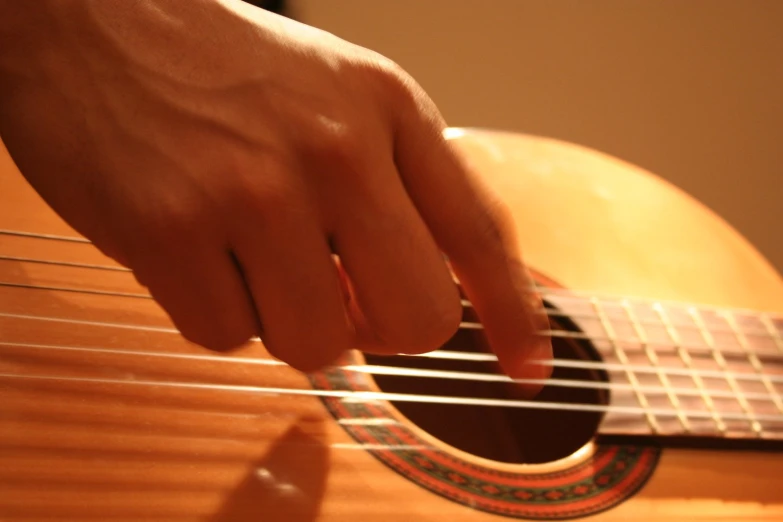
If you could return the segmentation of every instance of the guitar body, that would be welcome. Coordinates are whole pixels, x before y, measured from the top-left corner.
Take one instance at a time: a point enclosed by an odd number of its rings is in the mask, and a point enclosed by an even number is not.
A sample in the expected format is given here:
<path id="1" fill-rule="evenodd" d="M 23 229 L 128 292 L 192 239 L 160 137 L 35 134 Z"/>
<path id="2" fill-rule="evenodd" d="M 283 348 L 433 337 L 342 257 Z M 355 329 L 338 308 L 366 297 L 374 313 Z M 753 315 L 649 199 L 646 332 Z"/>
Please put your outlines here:
<path id="1" fill-rule="evenodd" d="M 169 319 L 127 272 L 24 261 L 30 259 L 105 266 L 114 265 L 89 244 L 0 234 L 0 255 L 18 258 L 0 263 L 0 310 L 0 378 L 0 521 L 270 522 L 387 521 L 458 522 L 511 519 L 676 520 L 783 520 L 783 454 L 760 447 L 737 450 L 587 446 L 570 457 L 539 465 L 499 463 L 448 446 L 417 427 L 382 400 L 360 411 L 337 397 L 284 393 L 288 390 L 334 389 L 341 375 L 306 377 L 282 365 L 252 363 L 270 359 L 258 342 L 231 355 L 215 355 L 189 344 L 172 331 Z M 768 262 L 738 233 L 696 201 L 651 174 L 599 153 L 564 143 L 529 136 L 455 129 L 452 136 L 473 164 L 507 200 L 517 222 L 525 258 L 532 267 L 565 288 L 604 295 L 616 295 L 783 313 L 783 281 Z M 0 230 L 76 236 L 31 190 L 4 151 L 0 160 Z M 637 474 L 600 479 L 611 471 L 601 455 L 612 455 L 613 470 L 632 466 Z M 375 389 L 366 375 L 354 387 Z"/>

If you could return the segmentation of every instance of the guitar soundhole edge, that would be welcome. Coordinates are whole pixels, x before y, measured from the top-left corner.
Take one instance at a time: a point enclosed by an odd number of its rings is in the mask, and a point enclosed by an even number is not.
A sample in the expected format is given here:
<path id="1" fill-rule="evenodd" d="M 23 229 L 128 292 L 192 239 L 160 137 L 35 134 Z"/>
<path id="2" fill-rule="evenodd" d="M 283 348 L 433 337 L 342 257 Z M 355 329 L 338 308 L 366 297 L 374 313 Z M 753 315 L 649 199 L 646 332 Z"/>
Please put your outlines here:
<path id="1" fill-rule="evenodd" d="M 602 419 L 601 412 L 433 404 L 399 401 L 342 399 L 338 397 L 323 397 L 324 405 L 356 442 L 366 446 L 369 453 L 394 471 L 433 493 L 473 509 L 507 517 L 531 520 L 565 520 L 593 515 L 618 505 L 637 492 L 651 476 L 659 459 L 660 450 L 652 447 L 595 443 L 592 450 L 553 468 L 544 464 L 572 455 L 592 439 Z M 311 375 L 313 387 L 324 390 L 381 391 L 397 393 L 521 400 L 515 385 L 508 383 L 417 377 L 375 376 L 336 369 Z M 534 400 L 538 403 L 609 405 L 609 390 L 596 384 L 609 381 L 605 372 L 578 368 L 557 367 L 551 378 L 578 381 L 577 386 L 546 386 Z M 368 355 L 363 357 L 365 363 L 416 369 L 436 369 L 498 374 L 497 366 L 422 357 L 383 357 Z M 601 360 L 591 344 L 578 340 L 558 338 L 553 340 L 556 359 Z M 483 337 L 477 330 L 462 330 L 442 349 L 454 351 L 485 352 Z M 551 329 L 578 331 L 574 323 L 560 317 Z M 442 442 L 442 446 L 432 445 L 413 429 L 414 425 Z M 346 357 L 345 364 L 362 364 L 362 356 L 355 353 Z M 464 319 L 471 322 L 476 319 L 468 307 Z M 452 447 L 482 459 L 467 459 Z M 499 463 L 528 464 L 509 469 Z"/>
<path id="2" fill-rule="evenodd" d="M 401 401 L 392 402 L 396 409 L 412 423 L 444 443 L 473 455 L 495 461 L 514 464 L 538 464 L 551 462 L 570 456 L 584 446 L 593 438 L 602 419 L 601 412 L 556 409 L 461 405 Z M 530 400 L 537 403 L 603 405 L 609 404 L 608 390 L 589 384 L 608 381 L 606 375 L 594 369 L 555 367 L 551 378 L 558 381 L 570 381 L 574 386 L 548 385 L 534 398 L 525 397 L 517 384 L 466 379 L 426 378 L 419 376 L 375 375 L 374 380 L 383 392 L 450 397 L 464 397 L 513 401 Z M 436 370 L 482 374 L 501 374 L 496 363 L 421 357 L 364 355 L 367 364 L 409 368 L 413 370 Z M 598 360 L 589 343 L 571 339 L 553 338 L 554 358 L 561 360 Z M 449 351 L 489 353 L 481 330 L 462 329 L 441 349 Z M 574 325 L 553 321 L 551 330 L 575 330 Z M 471 309 L 466 307 L 463 321 L 478 322 Z"/>

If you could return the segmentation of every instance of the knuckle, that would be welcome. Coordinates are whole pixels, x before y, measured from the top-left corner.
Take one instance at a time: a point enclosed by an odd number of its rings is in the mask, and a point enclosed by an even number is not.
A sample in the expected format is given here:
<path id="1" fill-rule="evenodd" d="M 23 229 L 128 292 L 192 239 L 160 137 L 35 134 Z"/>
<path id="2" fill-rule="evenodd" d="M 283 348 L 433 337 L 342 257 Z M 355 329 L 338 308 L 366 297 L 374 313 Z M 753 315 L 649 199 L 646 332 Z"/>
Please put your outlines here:
<path id="1" fill-rule="evenodd" d="M 375 88 L 379 90 L 383 94 L 392 99 L 398 99 L 402 101 L 410 101 L 415 99 L 415 93 L 421 90 L 414 79 L 398 64 L 394 61 L 386 57 L 379 55 L 375 55 L 368 69 L 368 76 L 371 80 Z"/>
<path id="2" fill-rule="evenodd" d="M 297 177 L 278 172 L 269 172 L 256 182 L 238 186 L 236 197 L 228 199 L 227 204 L 233 213 L 238 205 L 241 209 L 240 216 L 248 216 L 254 220 L 258 220 L 262 223 L 270 223 L 291 212 L 302 208 L 304 190 L 298 184 Z"/>
<path id="3" fill-rule="evenodd" d="M 328 124 L 324 125 L 325 129 L 321 133 L 322 141 L 324 148 L 323 152 L 336 163 L 343 166 L 347 166 L 354 165 L 363 156 L 365 149 L 364 141 L 354 125 L 346 123 L 333 125 Z"/>
<path id="4" fill-rule="evenodd" d="M 427 118 L 438 118 L 439 111 L 432 100 L 414 78 L 401 67 L 391 60 L 383 59 L 373 75 L 373 87 L 386 107 L 393 119 L 408 117 L 412 115 L 423 115 Z"/>
<path id="5" fill-rule="evenodd" d="M 359 125 L 345 119 L 335 119 L 322 115 L 318 115 L 312 125 L 306 147 L 309 155 L 319 163 L 334 167 L 339 167 L 342 172 L 357 172 L 369 150 L 366 134 L 362 132 Z"/>
<path id="6" fill-rule="evenodd" d="M 251 199 L 251 203 L 257 213 L 263 216 L 273 216 L 285 211 L 291 204 L 293 197 L 293 192 L 286 182 L 275 183 L 268 179 L 268 182 L 254 188 L 254 190 L 247 192 Z"/>
<path id="7" fill-rule="evenodd" d="M 142 240 L 146 248 L 154 252 L 179 252 L 184 247 L 191 244 L 208 223 L 208 217 L 204 208 L 200 203 L 183 197 L 180 201 L 171 199 L 152 205 L 146 210 L 142 219 Z"/>

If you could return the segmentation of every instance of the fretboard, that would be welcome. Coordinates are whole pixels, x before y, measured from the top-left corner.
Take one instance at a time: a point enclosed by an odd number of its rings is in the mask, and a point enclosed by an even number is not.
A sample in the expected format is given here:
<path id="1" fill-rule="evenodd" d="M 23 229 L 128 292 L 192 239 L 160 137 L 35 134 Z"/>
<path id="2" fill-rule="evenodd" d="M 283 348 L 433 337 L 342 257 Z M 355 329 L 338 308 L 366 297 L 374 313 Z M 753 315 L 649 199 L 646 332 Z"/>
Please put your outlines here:
<path id="1" fill-rule="evenodd" d="M 610 407 L 599 430 L 603 435 L 650 435 L 783 440 L 783 317 L 769 314 L 650 302 L 586 297 L 566 293 L 546 292 L 545 298 L 556 307 L 554 317 L 561 313 L 570 317 L 584 333 L 571 333 L 556 329 L 551 333 L 555 336 L 587 337 L 604 360 L 595 367 L 605 370 L 609 378 Z"/>

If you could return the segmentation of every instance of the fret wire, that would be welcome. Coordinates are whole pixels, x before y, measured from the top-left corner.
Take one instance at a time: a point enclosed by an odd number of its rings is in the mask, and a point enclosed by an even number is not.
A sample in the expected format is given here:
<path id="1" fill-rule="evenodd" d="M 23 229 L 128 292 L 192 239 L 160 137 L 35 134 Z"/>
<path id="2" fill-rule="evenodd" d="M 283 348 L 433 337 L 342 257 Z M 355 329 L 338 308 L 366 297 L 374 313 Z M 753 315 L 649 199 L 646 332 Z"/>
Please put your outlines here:
<path id="1" fill-rule="evenodd" d="M 783 414 L 783 401 L 770 380 L 764 371 L 763 365 L 760 359 L 752 350 L 745 334 L 741 331 L 733 314 L 726 312 L 721 315 L 731 327 L 738 342 L 747 355 L 749 361 L 757 373 L 758 373 L 765 388 L 769 394 L 771 399 L 779 411 Z"/>
<path id="2" fill-rule="evenodd" d="M 577 332 L 565 330 L 543 330 L 538 333 L 555 337 L 577 339 L 591 341 L 608 341 L 608 338 L 588 335 L 582 332 Z M 711 355 L 711 350 L 707 347 L 690 343 L 682 343 L 679 345 L 690 352 L 688 353 L 701 352 Z M 729 355 L 742 356 L 746 355 L 744 351 L 740 350 L 725 349 L 717 346 L 715 348 L 725 355 Z M 617 342 L 628 344 L 633 344 L 637 342 L 637 339 L 617 337 Z M 783 353 L 770 355 L 774 358 L 779 359 L 783 364 Z M 480 325 L 476 322 L 477 329 Z M 638 322 L 640 325 L 645 323 Z"/>
<path id="3" fill-rule="evenodd" d="M 666 392 L 669 401 L 677 414 L 677 417 L 683 429 L 686 433 L 690 433 L 692 430 L 687 417 L 683 412 L 679 399 L 667 375 L 660 370 L 661 366 L 657 355 L 650 345 L 647 335 L 628 301 L 622 300 L 621 305 L 626 315 L 630 321 L 648 359 L 651 363 Z"/>
<path id="4" fill-rule="evenodd" d="M 783 353 L 783 340 L 774 325 L 769 315 L 764 313 L 765 314 L 760 314 L 760 320 L 764 325 L 770 336 L 771 336 L 780 352 Z"/>
<path id="5" fill-rule="evenodd" d="M 702 316 L 694 307 L 689 307 L 688 312 L 696 324 L 705 343 L 711 348 L 713 357 L 717 364 L 725 373 L 724 379 L 728 384 L 730 388 L 736 395 L 736 399 L 739 403 L 744 413 L 747 415 L 751 428 L 757 436 L 761 436 L 762 432 L 762 428 L 743 393 L 736 381 L 731 375 L 728 366 L 724 357 L 716 348 L 716 344 L 713 335 L 706 326 Z M 764 380 L 763 373 L 760 378 Z"/>
<path id="6" fill-rule="evenodd" d="M 591 303 L 598 317 L 607 336 L 615 354 L 622 365 L 629 365 L 630 361 L 616 339 L 615 332 L 598 299 L 592 298 Z M 649 425 L 654 433 L 660 433 L 661 429 L 653 413 L 645 395 L 641 390 L 641 386 L 634 372 L 626 367 L 626 375 L 633 389 L 635 395 L 640 405 L 645 411 L 645 416 Z"/>
<path id="7" fill-rule="evenodd" d="M 555 337 L 577 339 L 591 341 L 608 341 L 608 338 L 588 335 L 582 332 L 577 332 L 565 330 L 543 330 L 538 333 Z M 709 348 L 691 343 L 682 343 L 681 346 L 691 352 L 704 352 L 711 355 Z M 741 356 L 745 355 L 745 352 L 738 350 L 724 349 L 716 347 L 724 354 Z M 622 343 L 633 344 L 637 342 L 637 339 L 618 337 L 617 341 Z M 783 353 L 779 355 L 772 355 L 773 358 L 780 359 L 783 363 Z M 477 322 L 475 328 L 481 327 Z"/>
<path id="8" fill-rule="evenodd" d="M 552 317 L 557 317 L 588 320 L 597 318 L 592 315 L 586 313 L 572 312 L 568 312 L 550 308 L 545 312 Z M 640 318 L 637 318 L 637 322 L 644 326 L 660 326 L 657 321 Z M 760 331 L 753 334 L 763 338 L 775 338 L 776 334 L 768 331 L 762 332 Z M 713 328 L 713 331 L 723 333 L 733 333 L 731 329 Z M 683 346 L 689 349 L 699 348 L 699 346 L 683 344 Z M 472 306 L 469 301 L 463 300 L 463 306 Z M 619 302 L 621 307 L 625 300 Z M 714 310 L 717 311 L 724 311 L 722 310 Z"/>
<path id="9" fill-rule="evenodd" d="M 543 296 L 550 295 L 559 296 L 568 298 L 581 299 L 585 301 L 592 297 L 599 297 L 607 301 L 611 301 L 618 304 L 624 300 L 630 300 L 637 304 L 649 305 L 650 307 L 659 306 L 692 306 L 697 307 L 702 311 L 709 311 L 713 312 L 730 311 L 743 315 L 749 315 L 753 317 L 758 317 L 761 312 L 749 308 L 713 306 L 708 304 L 703 304 L 655 299 L 646 299 L 642 297 L 632 297 L 623 295 L 606 293 L 597 294 L 571 289 L 564 289 L 552 287 L 544 287 L 537 285 L 535 289 Z M 783 314 L 776 318 L 783 319 Z M 767 315 L 773 314 L 771 310 Z"/>
<path id="10" fill-rule="evenodd" d="M 539 364 L 577 368 L 592 368 L 611 371 L 623 371 L 627 366 L 617 363 L 609 363 L 584 360 L 555 359 L 551 360 L 545 359 L 534 361 Z M 444 350 L 434 351 L 423 354 L 411 355 L 417 357 L 431 357 L 446 358 L 458 360 L 487 361 L 496 361 L 497 357 L 493 355 L 470 352 L 452 352 Z M 723 378 L 725 372 L 716 370 L 702 370 L 698 368 L 668 367 L 661 367 L 668 375 L 690 377 L 697 375 L 709 378 Z M 734 379 L 746 381 L 760 381 L 759 376 L 754 372 L 732 373 Z M 646 365 L 635 365 L 631 364 L 628 368 L 638 373 L 657 373 L 657 370 Z M 783 376 L 772 376 L 768 377 L 774 382 L 783 383 Z"/>
<path id="11" fill-rule="evenodd" d="M 659 303 L 654 303 L 653 308 L 660 319 L 673 343 L 675 344 L 676 350 L 685 367 L 691 370 L 695 370 L 691 356 L 681 345 L 679 336 L 668 317 L 663 308 Z M 693 371 L 691 377 L 700 393 L 702 400 L 710 412 L 712 419 L 715 423 L 718 430 L 723 434 L 727 432 L 727 427 L 716 409 L 711 397 L 706 392 L 705 387 L 700 375 Z"/>

